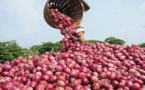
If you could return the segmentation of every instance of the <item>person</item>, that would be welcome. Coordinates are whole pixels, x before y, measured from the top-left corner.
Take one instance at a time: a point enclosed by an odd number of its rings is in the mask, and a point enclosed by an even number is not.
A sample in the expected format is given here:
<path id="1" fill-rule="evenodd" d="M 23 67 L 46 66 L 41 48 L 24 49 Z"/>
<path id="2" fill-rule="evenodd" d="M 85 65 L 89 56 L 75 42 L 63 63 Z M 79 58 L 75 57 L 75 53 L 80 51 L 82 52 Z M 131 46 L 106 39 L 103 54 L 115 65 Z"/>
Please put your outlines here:
<path id="1" fill-rule="evenodd" d="M 82 24 L 82 22 L 80 22 L 80 23 L 76 28 L 76 33 L 79 35 L 78 40 L 80 43 L 85 44 L 84 33 L 85 32 L 84 28 Z M 85 0 L 81 0 L 81 2 L 83 6 L 83 12 L 87 12 L 90 8 L 90 7 L 86 1 Z"/>

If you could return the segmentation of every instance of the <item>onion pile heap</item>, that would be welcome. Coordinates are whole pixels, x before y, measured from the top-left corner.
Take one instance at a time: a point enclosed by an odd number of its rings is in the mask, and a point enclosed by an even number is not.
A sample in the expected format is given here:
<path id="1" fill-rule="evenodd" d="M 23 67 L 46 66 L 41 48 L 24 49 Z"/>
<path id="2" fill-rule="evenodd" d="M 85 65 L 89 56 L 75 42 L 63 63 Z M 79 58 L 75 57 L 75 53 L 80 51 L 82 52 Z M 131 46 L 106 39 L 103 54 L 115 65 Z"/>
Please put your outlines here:
<path id="1" fill-rule="evenodd" d="M 15 59 L 10 62 L 5 62 L 4 64 L 0 64 L 0 90 L 144 90 L 145 80 L 145 48 L 141 48 L 137 45 L 130 45 L 132 46 L 124 45 L 111 45 L 105 42 L 104 43 L 88 44 L 89 43 L 82 44 L 78 42 L 72 42 L 78 39 L 74 36 L 75 30 L 75 25 L 72 20 L 68 17 L 60 13 L 56 10 L 53 9 L 49 11 L 52 13 L 52 16 L 58 25 L 60 31 L 64 37 L 61 42 L 63 43 L 63 49 L 50 55 L 49 52 L 46 52 L 40 56 L 31 55 L 26 58 L 19 57 Z"/>
<path id="2" fill-rule="evenodd" d="M 71 18 L 61 13 L 56 9 L 50 9 L 50 14 L 51 12 L 52 17 L 56 23 L 58 25 L 56 27 L 60 29 L 60 33 L 65 37 L 60 41 L 63 45 L 64 52 L 65 50 L 66 52 L 68 48 L 73 46 L 75 42 L 79 41 L 78 40 L 79 34 L 75 33 L 76 32 L 76 28 L 75 24 Z"/>

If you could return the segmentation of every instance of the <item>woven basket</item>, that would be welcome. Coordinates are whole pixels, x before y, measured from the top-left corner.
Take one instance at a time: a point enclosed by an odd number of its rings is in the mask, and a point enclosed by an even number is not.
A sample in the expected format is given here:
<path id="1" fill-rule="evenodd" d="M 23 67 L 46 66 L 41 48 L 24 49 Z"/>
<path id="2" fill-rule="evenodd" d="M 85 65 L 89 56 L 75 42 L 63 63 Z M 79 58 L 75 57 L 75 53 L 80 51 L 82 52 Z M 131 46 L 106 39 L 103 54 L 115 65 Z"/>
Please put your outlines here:
<path id="1" fill-rule="evenodd" d="M 62 13 L 68 16 L 74 21 L 76 25 L 79 25 L 82 19 L 83 15 L 83 9 L 82 4 L 80 0 L 47 0 L 47 1 L 44 8 L 44 18 L 48 25 L 49 25 L 54 28 L 57 28 L 56 25 L 55 21 L 53 20 L 50 13 L 49 14 L 49 9 L 57 9 Z"/>

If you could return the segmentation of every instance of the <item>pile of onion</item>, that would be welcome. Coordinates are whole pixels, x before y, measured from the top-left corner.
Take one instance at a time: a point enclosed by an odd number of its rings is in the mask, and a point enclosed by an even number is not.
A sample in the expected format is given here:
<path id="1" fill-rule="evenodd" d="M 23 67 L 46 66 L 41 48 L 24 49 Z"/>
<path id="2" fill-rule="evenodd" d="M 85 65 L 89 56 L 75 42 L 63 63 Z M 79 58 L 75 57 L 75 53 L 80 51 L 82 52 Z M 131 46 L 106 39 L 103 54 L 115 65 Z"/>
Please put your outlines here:
<path id="1" fill-rule="evenodd" d="M 49 54 L 49 52 L 46 52 L 40 56 L 31 55 L 26 58 L 19 57 L 15 59 L 10 62 L 5 62 L 4 64 L 0 64 L 0 90 L 144 90 L 145 80 L 145 48 L 141 48 L 137 45 L 130 45 L 132 46 L 124 45 L 111 45 L 105 42 L 104 43 L 88 44 L 89 43 L 82 44 L 76 41 L 79 36 L 75 35 L 75 25 L 69 17 L 62 14 L 55 9 L 51 9 L 50 12 L 53 18 L 56 22 L 61 33 L 65 37 L 60 41 L 63 45 L 62 50 L 52 53 L 54 54 Z"/>

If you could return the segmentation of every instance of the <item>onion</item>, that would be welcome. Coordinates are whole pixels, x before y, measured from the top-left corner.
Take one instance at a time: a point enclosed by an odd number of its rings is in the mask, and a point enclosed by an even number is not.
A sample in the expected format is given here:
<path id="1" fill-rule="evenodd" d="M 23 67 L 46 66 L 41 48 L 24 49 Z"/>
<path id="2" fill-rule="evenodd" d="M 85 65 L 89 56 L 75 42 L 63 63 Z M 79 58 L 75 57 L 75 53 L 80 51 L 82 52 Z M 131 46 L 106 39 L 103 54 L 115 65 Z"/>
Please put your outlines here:
<path id="1" fill-rule="evenodd" d="M 30 85 L 33 89 L 34 88 L 37 86 L 37 82 L 33 81 L 30 83 Z"/>
<path id="2" fill-rule="evenodd" d="M 135 83 L 133 84 L 131 89 L 134 90 L 141 90 L 141 86 L 137 83 Z"/>
<path id="3" fill-rule="evenodd" d="M 48 83 L 47 82 L 46 89 L 51 90 L 53 90 L 53 85 Z"/>
<path id="4" fill-rule="evenodd" d="M 70 73 L 71 78 L 72 77 L 75 77 L 75 79 L 78 75 L 79 71 L 77 70 L 72 70 Z"/>
<path id="5" fill-rule="evenodd" d="M 74 89 L 68 86 L 67 87 L 66 85 L 65 90 L 72 90 Z"/>
<path id="6" fill-rule="evenodd" d="M 81 84 L 81 80 L 73 78 L 71 78 L 70 80 L 70 84 L 73 88 L 75 85 L 80 85 Z"/>
<path id="7" fill-rule="evenodd" d="M 40 75 L 33 75 L 32 78 L 33 81 L 39 82 L 42 78 L 42 76 Z"/>
<path id="8" fill-rule="evenodd" d="M 57 87 L 53 90 L 65 90 L 64 87 Z"/>
<path id="9" fill-rule="evenodd" d="M 113 80 L 116 78 L 116 74 L 114 73 L 110 73 L 112 74 L 108 75 L 108 79 Z"/>
<path id="10" fill-rule="evenodd" d="M 83 86 L 81 85 L 75 85 L 74 88 L 74 90 L 84 90 Z"/>
<path id="11" fill-rule="evenodd" d="M 85 78 L 86 76 L 87 75 L 83 72 L 79 72 L 78 75 L 79 78 Z"/>
<path id="12" fill-rule="evenodd" d="M 99 81 L 97 76 L 90 76 L 90 77 L 91 82 L 95 82 L 94 83 Z"/>
<path id="13" fill-rule="evenodd" d="M 47 71 L 47 68 L 43 67 L 42 69 L 41 67 L 41 72 L 44 73 Z"/>
<path id="14" fill-rule="evenodd" d="M 81 79 L 82 84 L 85 85 L 89 84 L 89 82 L 88 78 L 85 77 Z"/>
<path id="15" fill-rule="evenodd" d="M 145 82 L 145 75 L 141 75 L 140 78 L 141 80 Z"/>
<path id="16" fill-rule="evenodd" d="M 113 80 L 112 84 L 115 89 L 118 85 L 119 83 L 117 80 Z"/>
<path id="17" fill-rule="evenodd" d="M 135 74 L 138 72 L 134 69 L 129 69 L 129 73 L 134 75 Z"/>
<path id="18" fill-rule="evenodd" d="M 45 72 L 46 75 L 51 76 L 53 75 L 53 72 L 49 70 Z"/>
<path id="19" fill-rule="evenodd" d="M 71 72 L 70 68 L 67 67 L 63 69 L 63 71 L 69 74 Z"/>
<path id="20" fill-rule="evenodd" d="M 58 71 L 62 71 L 62 67 L 59 65 L 58 65 L 54 68 Z"/>
<path id="21" fill-rule="evenodd" d="M 43 80 L 41 80 L 40 82 L 39 80 L 39 85 L 47 86 L 45 85 L 47 85 L 47 81 Z"/>
<path id="22" fill-rule="evenodd" d="M 49 76 L 48 75 L 44 75 L 42 76 L 44 80 L 47 80 L 45 81 L 49 80 Z"/>
<path id="23" fill-rule="evenodd" d="M 57 75 L 57 80 L 60 80 L 65 81 L 66 79 L 65 75 L 59 75 L 58 77 Z"/>
<path id="24" fill-rule="evenodd" d="M 123 88 L 125 87 L 126 82 L 120 82 L 118 85 L 118 87 Z"/>
<path id="25" fill-rule="evenodd" d="M 66 83 L 64 81 L 60 80 L 57 81 L 57 86 L 65 87 Z"/>
<path id="26" fill-rule="evenodd" d="M 2 67 L 0 67 L 0 74 L 2 71 Z"/>
<path id="27" fill-rule="evenodd" d="M 51 81 L 49 82 L 55 82 L 57 78 L 55 75 L 51 75 L 53 76 L 50 76 L 49 80 Z"/>
<path id="28" fill-rule="evenodd" d="M 99 90 L 100 88 L 100 87 L 99 83 L 93 83 L 92 86 L 92 90 Z"/>
<path id="29" fill-rule="evenodd" d="M 23 76 L 21 79 L 22 84 L 23 83 L 26 83 L 27 79 L 28 78 Z"/>
<path id="30" fill-rule="evenodd" d="M 145 71 L 145 64 L 142 64 L 142 69 L 144 69 Z"/>
<path id="31" fill-rule="evenodd" d="M 11 67 L 9 64 L 4 64 L 3 66 L 3 70 L 8 71 L 12 68 Z"/>
<path id="32" fill-rule="evenodd" d="M 90 90 L 92 89 L 88 86 L 84 86 L 84 90 Z"/>
<path id="33" fill-rule="evenodd" d="M 131 88 L 133 84 L 131 81 L 127 81 L 126 84 L 127 87 Z"/>
<path id="34" fill-rule="evenodd" d="M 62 53 L 62 59 L 66 60 L 69 56 L 70 55 L 66 53 Z M 68 40 L 65 40 L 66 43 Z M 66 39 L 66 38 L 65 37 L 65 39 Z"/>
<path id="35" fill-rule="evenodd" d="M 107 77 L 106 73 L 105 72 L 101 72 L 103 73 L 100 73 L 100 76 L 102 79 Z"/>

